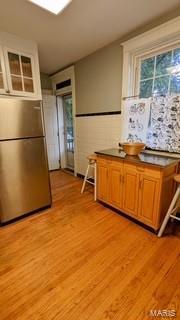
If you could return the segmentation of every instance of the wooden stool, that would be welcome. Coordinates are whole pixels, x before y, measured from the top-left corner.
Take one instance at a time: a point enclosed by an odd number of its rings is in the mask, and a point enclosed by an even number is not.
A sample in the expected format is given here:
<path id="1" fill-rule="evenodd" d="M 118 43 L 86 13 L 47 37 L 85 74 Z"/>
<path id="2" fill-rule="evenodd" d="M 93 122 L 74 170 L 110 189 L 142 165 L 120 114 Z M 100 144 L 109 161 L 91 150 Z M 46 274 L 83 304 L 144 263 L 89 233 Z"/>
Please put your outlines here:
<path id="1" fill-rule="evenodd" d="M 91 155 L 87 157 L 88 161 L 88 165 L 84 179 L 81 191 L 81 195 L 83 193 L 85 188 L 86 182 L 93 185 L 94 187 L 94 198 L 95 202 L 97 198 L 96 195 L 96 163 L 97 157 L 94 153 L 93 155 Z M 93 178 L 92 176 L 88 177 L 90 168 L 93 168 L 94 172 L 94 182 L 93 182 L 89 180 Z"/>
<path id="2" fill-rule="evenodd" d="M 169 208 L 162 224 L 160 229 L 158 233 L 158 237 L 161 237 L 168 222 L 169 218 L 175 219 L 179 221 L 180 221 L 180 218 L 175 215 L 180 207 L 180 174 L 174 176 L 174 180 L 177 182 L 178 186 L 175 194 Z"/>

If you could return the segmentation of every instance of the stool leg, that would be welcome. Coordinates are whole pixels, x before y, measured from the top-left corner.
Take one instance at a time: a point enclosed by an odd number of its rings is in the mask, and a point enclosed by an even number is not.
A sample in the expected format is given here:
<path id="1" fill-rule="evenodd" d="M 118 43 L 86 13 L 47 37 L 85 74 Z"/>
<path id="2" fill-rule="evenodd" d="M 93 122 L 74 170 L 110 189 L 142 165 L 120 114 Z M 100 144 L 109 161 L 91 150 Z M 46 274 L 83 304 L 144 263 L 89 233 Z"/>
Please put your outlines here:
<path id="1" fill-rule="evenodd" d="M 84 192 L 86 181 L 87 180 L 90 166 L 88 163 L 88 165 L 84 179 L 81 191 L 81 194 Z"/>
<path id="2" fill-rule="evenodd" d="M 94 199 L 96 202 L 97 198 L 97 167 L 95 162 L 94 167 Z"/>
<path id="3" fill-rule="evenodd" d="M 180 186 L 178 186 L 178 187 L 175 194 L 173 199 L 168 210 L 163 222 L 160 229 L 158 233 L 158 237 L 161 237 L 167 224 L 171 213 L 176 204 L 177 201 L 180 194 Z"/>

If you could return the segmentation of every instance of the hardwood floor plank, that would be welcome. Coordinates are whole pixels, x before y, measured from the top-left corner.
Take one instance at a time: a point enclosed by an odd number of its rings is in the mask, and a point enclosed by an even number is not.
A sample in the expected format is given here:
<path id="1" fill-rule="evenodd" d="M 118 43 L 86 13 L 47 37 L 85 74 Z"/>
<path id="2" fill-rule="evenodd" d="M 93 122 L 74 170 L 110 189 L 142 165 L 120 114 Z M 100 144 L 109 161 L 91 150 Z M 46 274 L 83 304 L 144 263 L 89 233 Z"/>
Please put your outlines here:
<path id="1" fill-rule="evenodd" d="M 51 173 L 53 204 L 52 208 L 36 214 L 0 229 L 0 320 L 7 320 L 96 320 L 120 319 L 135 320 L 146 319 L 149 308 L 164 308 L 174 306 L 178 312 L 179 292 L 177 288 L 180 277 L 179 272 L 179 239 L 176 234 L 167 236 L 160 239 L 155 235 L 98 203 L 93 201 L 93 191 L 90 185 L 82 196 L 80 192 L 82 180 L 61 171 Z"/>

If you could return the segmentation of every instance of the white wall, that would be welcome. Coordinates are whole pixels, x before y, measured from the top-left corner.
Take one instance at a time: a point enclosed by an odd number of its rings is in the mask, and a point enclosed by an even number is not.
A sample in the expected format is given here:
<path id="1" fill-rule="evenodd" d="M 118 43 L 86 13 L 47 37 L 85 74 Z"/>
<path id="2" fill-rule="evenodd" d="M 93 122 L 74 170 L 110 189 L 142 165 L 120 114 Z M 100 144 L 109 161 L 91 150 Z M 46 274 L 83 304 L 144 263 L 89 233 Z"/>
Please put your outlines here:
<path id="1" fill-rule="evenodd" d="M 76 118 L 76 139 L 77 137 L 76 146 L 76 163 L 77 173 L 84 174 L 87 167 L 87 156 L 97 151 L 109 148 L 117 147 L 120 140 L 121 116 L 119 113 L 114 115 L 95 116 L 79 117 Z"/>

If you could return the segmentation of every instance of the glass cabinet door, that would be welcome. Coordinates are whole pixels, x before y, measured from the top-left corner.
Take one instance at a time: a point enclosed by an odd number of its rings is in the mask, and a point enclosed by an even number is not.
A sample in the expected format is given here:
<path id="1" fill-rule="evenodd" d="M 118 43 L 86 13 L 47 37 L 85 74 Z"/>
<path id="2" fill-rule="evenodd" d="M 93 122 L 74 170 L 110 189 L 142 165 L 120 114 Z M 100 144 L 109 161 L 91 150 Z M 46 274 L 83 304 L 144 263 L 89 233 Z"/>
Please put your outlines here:
<path id="1" fill-rule="evenodd" d="M 19 53 L 8 51 L 7 50 L 7 55 L 9 70 L 9 78 L 8 76 L 9 81 L 10 91 L 14 94 L 27 96 L 32 95 L 35 93 L 34 85 L 33 68 L 33 57 L 31 56 L 27 56 Z"/>
<path id="2" fill-rule="evenodd" d="M 0 90 L 4 89 L 4 83 L 2 71 L 1 62 L 0 60 Z"/>
<path id="3" fill-rule="evenodd" d="M 7 92 L 6 76 L 5 72 L 4 61 L 3 52 L 1 46 L 0 49 L 0 93 L 2 94 Z"/>

